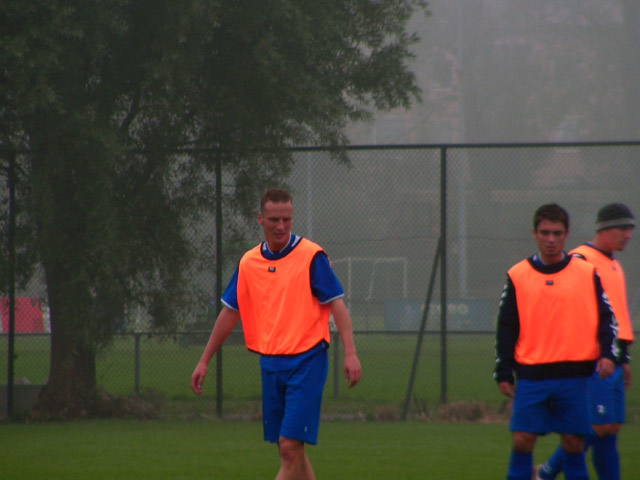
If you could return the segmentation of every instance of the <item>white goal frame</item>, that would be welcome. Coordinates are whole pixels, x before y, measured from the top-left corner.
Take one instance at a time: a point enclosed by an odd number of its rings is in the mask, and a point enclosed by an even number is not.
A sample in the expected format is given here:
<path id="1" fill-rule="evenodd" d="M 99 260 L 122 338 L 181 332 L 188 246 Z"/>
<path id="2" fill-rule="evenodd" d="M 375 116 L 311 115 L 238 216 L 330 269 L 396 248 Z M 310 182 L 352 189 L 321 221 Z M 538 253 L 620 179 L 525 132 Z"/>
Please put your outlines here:
<path id="1" fill-rule="evenodd" d="M 406 299 L 408 287 L 407 272 L 407 257 L 346 257 L 332 261 L 333 266 L 344 263 L 347 263 L 347 290 L 348 294 L 347 299 L 349 305 L 352 297 L 353 263 L 358 262 L 367 263 L 371 264 L 371 271 L 368 291 L 364 301 L 370 301 L 373 297 L 374 288 L 376 276 L 377 265 L 395 263 L 400 264 L 402 272 L 402 298 Z"/>

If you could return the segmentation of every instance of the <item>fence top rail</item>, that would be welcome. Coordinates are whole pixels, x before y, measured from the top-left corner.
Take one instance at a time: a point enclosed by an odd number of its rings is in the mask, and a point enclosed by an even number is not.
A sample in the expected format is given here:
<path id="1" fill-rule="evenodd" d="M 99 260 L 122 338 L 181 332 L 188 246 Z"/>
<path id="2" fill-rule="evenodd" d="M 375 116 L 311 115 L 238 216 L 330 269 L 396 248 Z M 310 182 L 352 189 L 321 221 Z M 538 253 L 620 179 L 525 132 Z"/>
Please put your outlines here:
<path id="1" fill-rule="evenodd" d="M 546 142 L 481 143 L 431 143 L 409 144 L 372 144 L 342 145 L 292 146 L 285 148 L 292 152 L 350 151 L 367 150 L 434 150 L 475 149 L 538 148 L 599 147 L 623 147 L 640 146 L 640 140 L 603 140 L 601 141 Z M 165 153 L 178 154 L 191 154 L 220 152 L 224 150 L 214 147 L 186 147 L 168 150 L 164 150 Z M 27 155 L 31 154 L 31 150 L 0 146 L 0 152 L 4 154 Z M 130 153 L 144 155 L 150 151 L 142 149 L 131 149 Z M 254 151 L 260 151 L 260 147 L 256 147 Z M 261 149 L 268 152 L 268 149 Z"/>
<path id="2" fill-rule="evenodd" d="M 138 332 L 127 332 L 114 334 L 116 337 L 139 336 L 166 336 L 164 337 L 210 334 L 210 330 L 195 330 L 191 331 L 167 332 L 140 331 Z M 414 335 L 418 333 L 418 330 L 354 330 L 354 334 L 361 335 L 382 335 L 399 336 Z M 446 330 L 446 335 L 494 335 L 496 331 L 490 330 Z M 15 337 L 49 337 L 51 333 L 15 333 Z M 440 333 L 440 329 L 436 328 L 429 328 L 424 331 L 429 334 Z M 0 333 L 0 338 L 9 337 L 9 333 Z M 640 331 L 634 331 L 635 335 L 640 335 Z M 238 334 L 242 332 L 232 332 L 232 334 Z"/>
<path id="3" fill-rule="evenodd" d="M 552 148 L 575 147 L 611 147 L 640 146 L 640 140 L 630 140 L 626 141 L 609 141 L 569 142 L 525 142 L 503 143 L 444 143 L 422 144 L 377 144 L 373 145 L 369 144 L 338 146 L 304 146 L 290 147 L 291 151 L 301 152 L 308 151 L 365 150 L 403 150 L 426 149 L 470 149 L 493 148 Z"/>

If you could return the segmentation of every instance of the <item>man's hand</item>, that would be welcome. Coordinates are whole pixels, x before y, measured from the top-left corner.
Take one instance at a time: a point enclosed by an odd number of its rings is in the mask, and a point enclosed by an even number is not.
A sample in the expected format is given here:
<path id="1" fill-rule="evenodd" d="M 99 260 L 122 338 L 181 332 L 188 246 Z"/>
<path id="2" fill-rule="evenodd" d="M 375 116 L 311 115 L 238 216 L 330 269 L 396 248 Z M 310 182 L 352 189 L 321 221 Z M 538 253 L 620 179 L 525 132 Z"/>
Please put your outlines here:
<path id="1" fill-rule="evenodd" d="M 344 370 L 346 379 L 349 384 L 349 388 L 355 386 L 360 380 L 362 376 L 362 371 L 360 362 L 356 354 L 354 353 L 345 356 L 344 365 Z"/>
<path id="2" fill-rule="evenodd" d="M 603 357 L 599 359 L 596 366 L 596 370 L 599 374 L 600 378 L 605 378 L 610 376 L 613 372 L 615 368 L 615 364 L 612 360 Z"/>
<path id="3" fill-rule="evenodd" d="M 198 363 L 192 375 L 191 380 L 191 387 L 195 394 L 201 395 L 203 391 L 203 383 L 208 371 L 208 366 L 203 363 Z"/>
<path id="4" fill-rule="evenodd" d="M 631 380 L 632 376 L 631 375 L 631 371 L 629 363 L 623 363 L 622 365 L 624 382 L 625 388 L 628 389 L 631 387 Z"/>
<path id="5" fill-rule="evenodd" d="M 514 396 L 515 388 L 514 384 L 509 382 L 504 381 L 499 383 L 498 386 L 502 394 L 506 396 L 511 398 Z"/>

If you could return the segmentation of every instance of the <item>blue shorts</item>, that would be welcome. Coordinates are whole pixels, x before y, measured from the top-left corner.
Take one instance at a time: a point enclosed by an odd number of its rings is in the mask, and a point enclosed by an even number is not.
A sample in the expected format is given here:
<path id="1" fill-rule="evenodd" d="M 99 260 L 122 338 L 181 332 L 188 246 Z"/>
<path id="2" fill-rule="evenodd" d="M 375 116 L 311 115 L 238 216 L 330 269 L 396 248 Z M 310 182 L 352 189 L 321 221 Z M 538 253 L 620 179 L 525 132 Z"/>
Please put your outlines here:
<path id="1" fill-rule="evenodd" d="M 587 378 L 574 377 L 568 378 L 541 380 L 532 380 L 522 379 L 517 382 L 510 427 L 512 431 L 532 433 L 542 435 L 552 432 L 561 434 L 588 435 L 592 430 L 589 416 Z"/>
<path id="2" fill-rule="evenodd" d="M 621 366 L 617 366 L 612 375 L 603 379 L 600 378 L 598 373 L 594 372 L 593 376 L 589 379 L 588 384 L 590 399 L 590 405 L 591 421 L 593 425 L 620 423 L 625 423 L 625 391 L 623 370 Z"/>
<path id="3" fill-rule="evenodd" d="M 287 370 L 277 369 L 271 369 L 262 362 L 262 399 L 264 439 L 269 442 L 278 443 L 280 436 L 301 441 L 312 444 L 317 444 L 323 391 L 327 378 L 329 362 L 328 352 L 326 348 L 318 348 L 308 354 L 303 354 L 302 361 L 298 362 L 295 368 Z"/>

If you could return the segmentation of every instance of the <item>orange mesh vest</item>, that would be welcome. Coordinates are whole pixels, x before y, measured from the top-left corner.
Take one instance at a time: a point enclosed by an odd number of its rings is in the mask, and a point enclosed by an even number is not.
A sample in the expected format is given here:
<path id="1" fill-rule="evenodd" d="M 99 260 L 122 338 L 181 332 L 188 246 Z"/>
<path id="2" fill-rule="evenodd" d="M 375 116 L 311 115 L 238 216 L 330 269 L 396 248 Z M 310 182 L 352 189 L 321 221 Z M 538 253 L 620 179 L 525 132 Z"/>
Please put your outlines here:
<path id="1" fill-rule="evenodd" d="M 509 270 L 509 275 L 515 287 L 520 325 L 520 331 L 515 350 L 515 359 L 519 364 L 532 365 L 545 363 L 594 360 L 599 357 L 598 330 L 599 317 L 594 280 L 594 267 L 589 263 L 572 259 L 567 266 L 557 273 L 545 274 L 536 271 L 527 260 L 521 261 Z"/>
<path id="2" fill-rule="evenodd" d="M 291 252 L 281 259 L 273 260 L 267 259 L 261 254 L 261 244 L 247 252 L 240 261 L 237 290 L 238 302 L 247 348 L 262 354 L 295 354 L 307 351 L 323 340 L 330 341 L 329 321 L 330 313 L 330 306 L 320 304 L 319 300 L 312 295 L 310 280 L 310 269 L 313 257 L 323 249 L 318 245 L 303 238 Z"/>
<path id="3" fill-rule="evenodd" d="M 618 323 L 618 337 L 622 340 L 633 341 L 634 337 L 633 331 L 628 309 L 626 286 L 624 272 L 620 263 L 616 260 L 609 257 L 595 248 L 585 245 L 581 245 L 569 253 L 574 254 L 580 254 L 590 263 L 594 265 L 600 277 L 603 288 L 606 293 Z"/>

